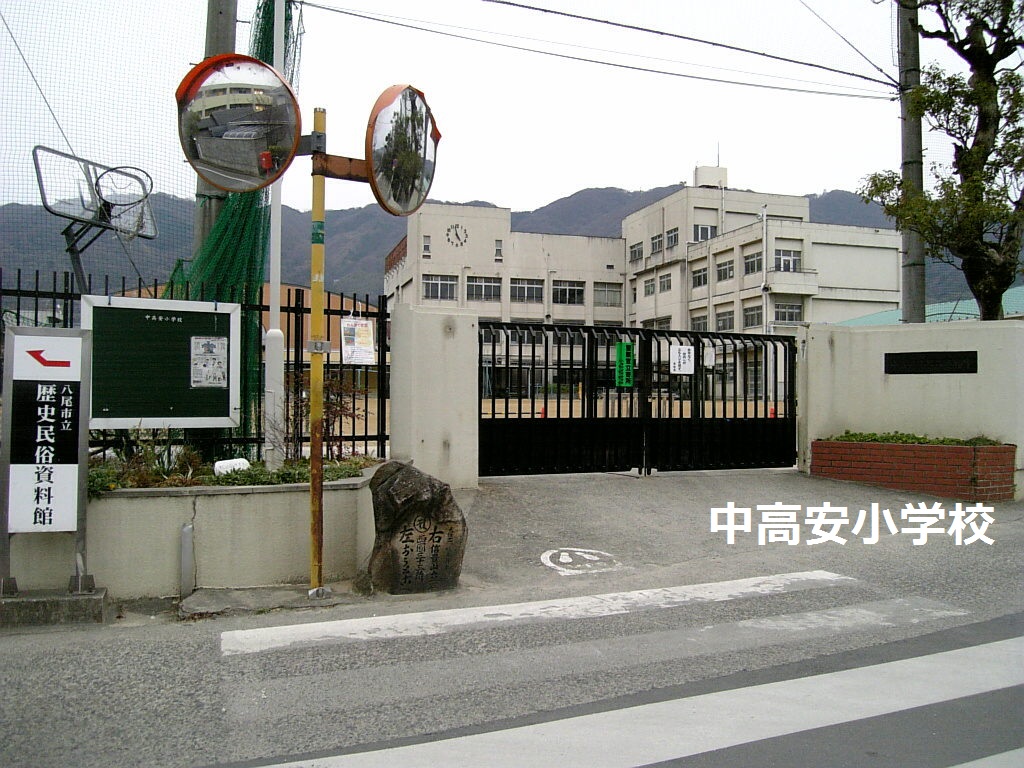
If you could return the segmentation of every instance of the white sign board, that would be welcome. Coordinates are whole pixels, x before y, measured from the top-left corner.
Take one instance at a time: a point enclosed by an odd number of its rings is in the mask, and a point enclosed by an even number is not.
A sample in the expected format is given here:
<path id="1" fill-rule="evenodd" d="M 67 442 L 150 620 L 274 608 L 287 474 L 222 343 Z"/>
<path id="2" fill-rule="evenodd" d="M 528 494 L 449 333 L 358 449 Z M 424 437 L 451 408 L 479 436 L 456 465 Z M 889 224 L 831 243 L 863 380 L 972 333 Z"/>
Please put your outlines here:
<path id="1" fill-rule="evenodd" d="M 5 355 L 2 452 L 0 458 L 3 477 L 0 488 L 7 533 L 58 532 L 76 531 L 85 502 L 85 482 L 87 462 L 87 410 L 88 406 L 90 334 L 86 331 L 55 329 L 10 328 L 5 341 Z"/>
<path id="2" fill-rule="evenodd" d="M 341 345 L 343 364 L 362 365 L 375 365 L 374 334 L 373 324 L 370 320 L 353 318 L 343 318 L 341 322 L 342 337 Z"/>
<path id="3" fill-rule="evenodd" d="M 676 345 L 672 345 L 669 349 L 670 354 L 669 359 L 669 370 L 670 374 L 677 374 L 692 375 L 695 369 L 694 354 L 694 347 L 690 346 Z"/>

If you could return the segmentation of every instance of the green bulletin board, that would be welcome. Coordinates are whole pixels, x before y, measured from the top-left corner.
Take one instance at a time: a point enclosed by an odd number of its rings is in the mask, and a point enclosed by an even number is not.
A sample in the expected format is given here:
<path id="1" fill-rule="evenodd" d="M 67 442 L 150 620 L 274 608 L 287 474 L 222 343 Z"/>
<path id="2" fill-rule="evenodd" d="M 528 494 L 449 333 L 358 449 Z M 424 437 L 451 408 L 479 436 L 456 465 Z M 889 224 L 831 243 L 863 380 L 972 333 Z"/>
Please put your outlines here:
<path id="1" fill-rule="evenodd" d="M 235 304 L 113 297 L 84 296 L 81 327 L 93 330 L 92 385 L 90 428 L 233 427 L 239 424 L 240 390 L 240 305 Z"/>

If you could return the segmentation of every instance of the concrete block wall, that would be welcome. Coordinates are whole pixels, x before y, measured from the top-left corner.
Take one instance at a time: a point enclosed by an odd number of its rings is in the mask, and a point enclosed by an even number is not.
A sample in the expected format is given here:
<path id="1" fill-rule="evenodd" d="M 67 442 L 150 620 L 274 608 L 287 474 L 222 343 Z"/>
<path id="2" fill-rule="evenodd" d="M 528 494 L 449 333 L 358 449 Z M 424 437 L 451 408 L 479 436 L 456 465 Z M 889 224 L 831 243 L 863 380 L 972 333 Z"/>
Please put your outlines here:
<path id="1" fill-rule="evenodd" d="M 106 588 L 113 599 L 177 596 L 181 585 L 181 528 L 189 522 L 194 526 L 195 585 L 199 588 L 228 588 L 309 583 L 310 573 L 310 502 L 308 485 L 118 490 L 89 503 L 87 514 L 87 571 L 94 576 L 97 587 Z M 374 539 L 373 511 L 368 476 L 324 483 L 324 524 L 323 573 L 325 582 L 349 579 L 366 566 Z M 74 564 L 74 539 L 72 534 L 18 534 L 11 538 L 11 569 L 20 590 L 66 589 Z"/>

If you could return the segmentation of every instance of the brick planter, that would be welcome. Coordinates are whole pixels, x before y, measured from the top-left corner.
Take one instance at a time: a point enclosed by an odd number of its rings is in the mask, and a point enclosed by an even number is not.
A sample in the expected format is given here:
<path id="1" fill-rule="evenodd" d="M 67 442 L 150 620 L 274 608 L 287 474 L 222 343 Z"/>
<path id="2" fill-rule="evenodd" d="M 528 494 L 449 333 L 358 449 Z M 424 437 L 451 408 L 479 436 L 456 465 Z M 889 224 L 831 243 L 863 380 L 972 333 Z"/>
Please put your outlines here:
<path id="1" fill-rule="evenodd" d="M 817 440 L 812 442 L 811 475 L 870 484 L 899 490 L 914 491 L 969 502 L 989 502 L 1013 500 L 1016 445 L 978 446 L 956 446 L 917 444 L 866 443 Z"/>

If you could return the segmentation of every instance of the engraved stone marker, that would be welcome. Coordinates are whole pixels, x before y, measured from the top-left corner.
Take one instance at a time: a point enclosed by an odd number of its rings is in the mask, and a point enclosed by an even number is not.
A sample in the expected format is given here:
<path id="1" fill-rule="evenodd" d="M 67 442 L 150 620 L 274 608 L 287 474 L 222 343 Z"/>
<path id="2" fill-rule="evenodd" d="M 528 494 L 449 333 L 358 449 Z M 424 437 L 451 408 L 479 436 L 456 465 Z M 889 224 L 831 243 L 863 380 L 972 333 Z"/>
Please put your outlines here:
<path id="1" fill-rule="evenodd" d="M 374 510 L 376 537 L 369 564 L 369 576 L 373 589 L 398 594 L 443 590 L 456 587 L 460 576 L 467 535 L 467 527 L 464 515 L 453 498 L 449 485 L 409 465 L 398 462 L 390 462 L 377 470 L 370 483 Z"/>

